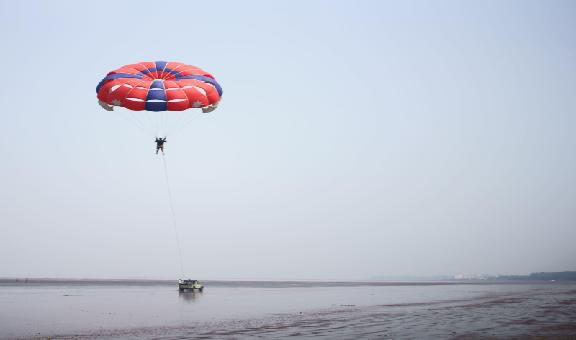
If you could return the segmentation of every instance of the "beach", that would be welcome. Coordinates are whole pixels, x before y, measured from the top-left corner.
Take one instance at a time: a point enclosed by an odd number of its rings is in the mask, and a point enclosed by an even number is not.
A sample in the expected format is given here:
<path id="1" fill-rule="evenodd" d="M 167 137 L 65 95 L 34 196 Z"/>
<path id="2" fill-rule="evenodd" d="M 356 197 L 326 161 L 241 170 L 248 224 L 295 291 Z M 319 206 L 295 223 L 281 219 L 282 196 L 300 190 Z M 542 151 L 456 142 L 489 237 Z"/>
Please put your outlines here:
<path id="1" fill-rule="evenodd" d="M 17 281 L 4 280 L 0 285 L 0 338 L 5 339 L 142 339 L 210 339 L 279 338 L 372 339 L 389 338 L 424 339 L 428 338 L 445 339 L 523 338 L 530 337 L 551 338 L 576 337 L 576 283 L 468 283 L 446 282 L 413 283 L 403 282 L 296 282 L 205 281 L 206 288 L 203 293 L 196 292 L 178 293 L 175 283 L 168 281 L 91 281 L 41 280 Z"/>

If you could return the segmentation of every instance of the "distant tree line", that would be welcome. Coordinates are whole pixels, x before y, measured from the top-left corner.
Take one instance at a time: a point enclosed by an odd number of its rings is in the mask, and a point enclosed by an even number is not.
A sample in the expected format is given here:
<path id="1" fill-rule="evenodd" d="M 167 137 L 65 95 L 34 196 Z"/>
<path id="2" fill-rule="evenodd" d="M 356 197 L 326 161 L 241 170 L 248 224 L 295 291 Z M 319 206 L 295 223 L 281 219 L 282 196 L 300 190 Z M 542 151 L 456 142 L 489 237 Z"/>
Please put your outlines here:
<path id="1" fill-rule="evenodd" d="M 507 280 L 522 280 L 545 281 L 576 281 L 576 271 L 566 271 L 562 272 L 544 272 L 532 273 L 528 275 L 504 275 L 498 276 L 498 279 Z"/>

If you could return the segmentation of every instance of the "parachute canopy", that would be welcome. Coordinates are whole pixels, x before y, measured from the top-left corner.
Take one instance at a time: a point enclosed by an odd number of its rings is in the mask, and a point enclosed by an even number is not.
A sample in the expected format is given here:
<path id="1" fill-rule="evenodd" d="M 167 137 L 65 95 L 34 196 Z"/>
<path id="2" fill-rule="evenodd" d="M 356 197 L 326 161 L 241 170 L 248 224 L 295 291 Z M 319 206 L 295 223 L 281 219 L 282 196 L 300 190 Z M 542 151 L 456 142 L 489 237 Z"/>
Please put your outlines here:
<path id="1" fill-rule="evenodd" d="M 109 73 L 100 82 L 96 88 L 97 96 L 100 105 L 105 109 L 111 111 L 115 105 L 134 111 L 181 111 L 191 108 L 201 108 L 203 112 L 211 112 L 217 107 L 222 95 L 222 89 L 213 76 L 198 67 L 175 62 L 157 61 L 153 62 L 142 62 L 123 66 Z"/>

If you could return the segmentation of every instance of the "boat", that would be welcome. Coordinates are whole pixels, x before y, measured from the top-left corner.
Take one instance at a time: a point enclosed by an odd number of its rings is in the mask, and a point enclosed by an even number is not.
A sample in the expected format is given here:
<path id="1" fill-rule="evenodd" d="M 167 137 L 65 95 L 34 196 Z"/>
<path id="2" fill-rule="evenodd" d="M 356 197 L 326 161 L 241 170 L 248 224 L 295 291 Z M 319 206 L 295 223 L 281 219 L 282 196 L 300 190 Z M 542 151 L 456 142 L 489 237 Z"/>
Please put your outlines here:
<path id="1" fill-rule="evenodd" d="M 190 291 L 198 291 L 202 292 L 204 287 L 198 280 L 184 279 L 179 279 L 178 282 L 179 291 L 182 292 L 189 290 Z"/>

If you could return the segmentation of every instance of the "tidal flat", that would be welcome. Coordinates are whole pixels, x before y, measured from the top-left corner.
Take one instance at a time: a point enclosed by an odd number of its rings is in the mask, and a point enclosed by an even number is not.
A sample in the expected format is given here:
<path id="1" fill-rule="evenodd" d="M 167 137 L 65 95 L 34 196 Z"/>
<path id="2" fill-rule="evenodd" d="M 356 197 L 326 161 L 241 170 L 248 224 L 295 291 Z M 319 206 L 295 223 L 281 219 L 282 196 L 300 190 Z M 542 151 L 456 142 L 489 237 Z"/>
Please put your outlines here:
<path id="1" fill-rule="evenodd" d="M 179 293 L 174 282 L 162 281 L 130 281 L 2 280 L 0 284 L 0 339 L 244 339 L 313 338 L 336 339 L 425 339 L 430 338 L 441 339 L 548 338 L 552 339 L 576 337 L 576 283 L 545 283 L 365 282 L 309 282 L 205 281 L 205 291 Z"/>

